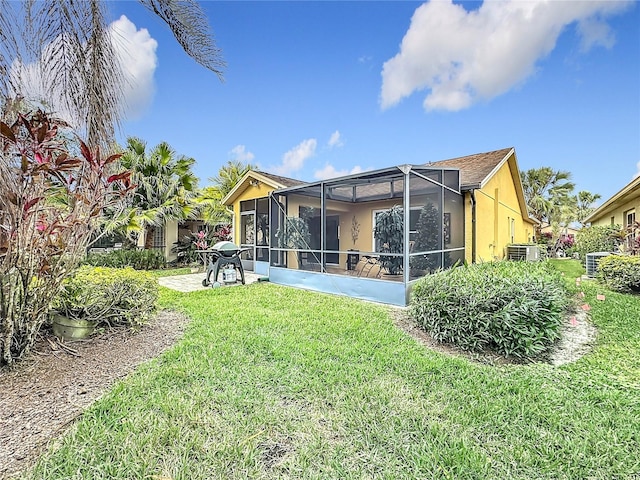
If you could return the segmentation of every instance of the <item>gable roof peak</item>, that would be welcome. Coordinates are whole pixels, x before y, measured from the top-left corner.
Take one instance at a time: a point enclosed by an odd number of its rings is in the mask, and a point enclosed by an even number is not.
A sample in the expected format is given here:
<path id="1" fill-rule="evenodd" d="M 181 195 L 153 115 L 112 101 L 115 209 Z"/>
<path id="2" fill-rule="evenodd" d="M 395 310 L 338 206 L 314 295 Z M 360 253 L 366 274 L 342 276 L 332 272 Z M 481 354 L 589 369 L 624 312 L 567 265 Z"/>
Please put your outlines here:
<path id="1" fill-rule="evenodd" d="M 460 181 L 462 189 L 478 188 L 488 181 L 502 164 L 513 154 L 515 154 L 515 150 L 512 146 L 503 149 L 448 159 L 429 163 L 428 166 L 451 167 L 456 168 L 460 170 Z"/>

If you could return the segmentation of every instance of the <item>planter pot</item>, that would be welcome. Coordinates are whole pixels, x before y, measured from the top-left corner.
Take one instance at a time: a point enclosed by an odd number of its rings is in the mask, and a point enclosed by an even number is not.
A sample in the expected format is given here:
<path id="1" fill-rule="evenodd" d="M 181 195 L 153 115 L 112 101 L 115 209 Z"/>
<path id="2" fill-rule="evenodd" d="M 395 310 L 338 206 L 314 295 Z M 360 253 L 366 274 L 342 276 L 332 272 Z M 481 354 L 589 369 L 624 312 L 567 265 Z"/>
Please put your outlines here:
<path id="1" fill-rule="evenodd" d="M 89 337 L 93 332 L 95 328 L 95 323 L 86 320 L 80 319 L 69 318 L 59 314 L 53 314 L 52 321 L 53 331 L 56 336 L 61 337 L 65 340 L 70 341 L 83 339 Z"/>

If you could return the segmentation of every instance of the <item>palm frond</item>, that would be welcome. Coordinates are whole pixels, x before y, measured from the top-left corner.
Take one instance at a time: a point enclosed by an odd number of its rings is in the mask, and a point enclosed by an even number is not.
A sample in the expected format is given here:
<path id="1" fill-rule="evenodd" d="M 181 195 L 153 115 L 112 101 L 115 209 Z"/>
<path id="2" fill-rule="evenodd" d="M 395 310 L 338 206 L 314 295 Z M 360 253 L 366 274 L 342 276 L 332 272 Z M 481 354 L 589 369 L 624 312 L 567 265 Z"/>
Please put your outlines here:
<path id="1" fill-rule="evenodd" d="M 226 66 L 221 51 L 217 47 L 205 13 L 197 2 L 193 0 L 140 0 L 143 5 L 162 19 L 173 32 L 174 36 L 185 52 L 201 65 L 215 73 L 223 81 L 223 70 Z"/>

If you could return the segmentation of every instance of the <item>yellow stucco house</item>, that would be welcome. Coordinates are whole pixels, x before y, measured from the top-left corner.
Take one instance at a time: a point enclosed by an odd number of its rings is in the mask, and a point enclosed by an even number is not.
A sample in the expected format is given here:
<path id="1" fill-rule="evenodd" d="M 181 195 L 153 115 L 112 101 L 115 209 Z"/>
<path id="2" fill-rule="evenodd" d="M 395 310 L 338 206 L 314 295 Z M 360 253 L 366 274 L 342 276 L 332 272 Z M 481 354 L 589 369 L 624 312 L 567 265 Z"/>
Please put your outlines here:
<path id="1" fill-rule="evenodd" d="M 636 223 L 636 212 L 640 210 L 640 176 L 637 176 L 619 191 L 606 201 L 586 218 L 585 222 L 594 225 L 618 225 L 627 231 L 627 236 L 626 243 L 633 242 L 639 233 L 638 231 L 632 232 L 628 228 Z"/>
<path id="2" fill-rule="evenodd" d="M 233 209 L 234 242 L 246 250 L 243 257 L 244 268 L 269 277 L 272 282 L 346 295 L 399 305 L 407 305 L 412 283 L 429 272 L 461 262 L 490 261 L 505 258 L 507 245 L 533 241 L 534 224 L 527 212 L 514 148 L 500 150 L 419 165 L 403 165 L 310 183 L 257 171 L 248 172 L 222 202 Z"/>
<path id="3" fill-rule="evenodd" d="M 459 168 L 461 178 L 461 190 L 465 193 L 466 216 L 465 230 L 466 236 L 466 261 L 471 262 L 505 259 L 507 245 L 512 244 L 533 243 L 535 220 L 529 218 L 514 147 L 500 150 L 440 161 L 431 164 Z"/>
<path id="4" fill-rule="evenodd" d="M 631 181 L 594 211 L 584 221 L 593 225 L 620 225 L 625 228 L 634 223 L 636 219 L 636 211 L 640 211 L 640 175 Z"/>

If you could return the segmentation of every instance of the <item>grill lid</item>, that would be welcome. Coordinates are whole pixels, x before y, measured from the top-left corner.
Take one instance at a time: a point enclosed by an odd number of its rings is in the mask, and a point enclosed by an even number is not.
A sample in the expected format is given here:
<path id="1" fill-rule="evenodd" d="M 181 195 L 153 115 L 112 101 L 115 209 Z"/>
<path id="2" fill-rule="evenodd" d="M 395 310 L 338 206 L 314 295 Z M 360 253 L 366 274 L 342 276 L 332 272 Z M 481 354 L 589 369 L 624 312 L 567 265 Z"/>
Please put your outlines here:
<path id="1" fill-rule="evenodd" d="M 235 244 L 229 241 L 222 241 L 217 243 L 212 246 L 212 249 L 215 250 L 222 252 L 227 252 L 232 254 L 238 252 L 236 251 L 240 250 L 238 246 Z"/>

